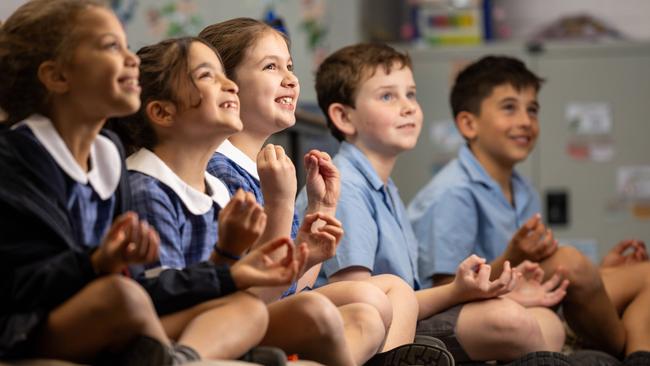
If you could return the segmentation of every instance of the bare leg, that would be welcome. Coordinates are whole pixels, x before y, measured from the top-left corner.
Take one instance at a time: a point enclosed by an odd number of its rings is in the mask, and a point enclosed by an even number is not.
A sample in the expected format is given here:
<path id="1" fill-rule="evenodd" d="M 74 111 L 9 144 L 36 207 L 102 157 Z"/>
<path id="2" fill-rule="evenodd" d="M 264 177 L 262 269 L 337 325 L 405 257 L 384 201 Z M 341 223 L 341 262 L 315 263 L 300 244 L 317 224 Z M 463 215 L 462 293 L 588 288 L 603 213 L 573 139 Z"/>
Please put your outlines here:
<path id="1" fill-rule="evenodd" d="M 245 292 L 236 292 L 236 293 L 200 304 L 188 309 L 163 317 L 162 323 L 169 337 L 196 350 L 205 359 L 236 359 L 259 343 L 266 331 L 268 323 L 268 312 L 265 304 L 256 297 Z"/>
<path id="2" fill-rule="evenodd" d="M 461 309 L 456 329 L 457 339 L 472 360 L 496 360 L 509 361 L 531 352 L 537 351 L 548 350 L 544 337 L 535 317 L 523 307 L 514 301 L 502 298 L 469 303 Z"/>
<path id="3" fill-rule="evenodd" d="M 555 312 L 547 308 L 541 307 L 526 308 L 527 313 L 528 312 L 536 319 L 542 333 L 546 346 L 543 350 L 555 352 L 560 352 L 564 343 L 566 336 L 565 330 L 561 320 Z"/>
<path id="4" fill-rule="evenodd" d="M 385 338 L 385 334 L 386 330 L 379 314 L 373 306 L 366 304 L 356 303 L 338 307 L 343 319 L 345 338 L 348 345 L 352 352 L 355 363 L 359 365 L 364 363 L 377 353 Z"/>
<path id="5" fill-rule="evenodd" d="M 106 350 L 120 350 L 137 335 L 146 335 L 156 339 L 165 344 L 170 344 L 149 297 L 137 283 L 122 276 L 106 276 L 94 281 L 50 313 L 46 324 L 38 340 L 37 356 L 62 359 L 79 362 L 89 362 L 100 352 Z M 90 323 L 93 331 L 87 332 Z"/>
<path id="6" fill-rule="evenodd" d="M 606 289 L 618 311 L 622 316 L 624 325 L 627 332 L 627 340 L 625 354 L 627 355 L 633 352 L 643 350 L 647 351 L 650 350 L 650 308 L 650 261 L 641 263 L 601 270 L 602 277 Z"/>
<path id="7" fill-rule="evenodd" d="M 313 290 L 313 291 L 321 294 L 327 297 L 335 306 L 339 307 L 354 303 L 363 303 L 371 305 L 379 312 L 385 327 L 384 331 L 390 327 L 392 322 L 394 310 L 391 305 L 389 299 L 383 291 L 376 286 L 368 283 L 357 281 L 340 281 L 331 283 Z"/>
<path id="8" fill-rule="evenodd" d="M 620 354 L 623 350 L 626 339 L 625 329 L 616 309 L 607 293 L 599 272 L 590 260 L 573 247 L 561 247 L 549 258 L 543 261 L 541 265 L 549 277 L 560 267 L 565 268 L 570 283 L 566 296 L 562 303 L 565 316 L 571 328 L 588 341 L 614 355 Z"/>
<path id="9" fill-rule="evenodd" d="M 267 332 L 260 344 L 279 347 L 289 354 L 298 353 L 301 358 L 314 360 L 327 365 L 340 366 L 354 365 L 355 361 L 351 351 L 346 341 L 343 321 L 341 315 L 335 306 L 324 296 L 313 291 L 300 293 L 275 302 L 268 306 L 270 320 Z"/>
<path id="10" fill-rule="evenodd" d="M 366 280 L 381 289 L 387 296 L 392 306 L 392 323 L 388 332 L 384 346 L 382 351 L 386 351 L 405 344 L 413 342 L 415 334 L 419 309 L 418 301 L 412 288 L 399 277 L 392 275 L 377 275 Z"/>

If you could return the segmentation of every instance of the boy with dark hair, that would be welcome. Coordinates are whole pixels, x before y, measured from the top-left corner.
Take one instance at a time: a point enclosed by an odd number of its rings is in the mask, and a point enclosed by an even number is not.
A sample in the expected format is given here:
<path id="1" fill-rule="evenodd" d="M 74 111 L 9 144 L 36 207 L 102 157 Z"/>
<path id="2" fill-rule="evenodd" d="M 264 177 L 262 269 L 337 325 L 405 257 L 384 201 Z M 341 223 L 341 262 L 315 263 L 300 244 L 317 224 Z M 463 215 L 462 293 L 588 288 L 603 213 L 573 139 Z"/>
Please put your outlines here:
<path id="1" fill-rule="evenodd" d="M 650 271 L 650 263 L 640 263 L 647 255 L 643 243 L 632 241 L 623 242 L 609 254 L 610 262 L 634 262 L 621 271 L 621 267 L 600 270 L 573 247 L 559 247 L 551 230 L 545 227 L 540 216 L 540 202 L 534 187 L 513 169 L 516 164 L 526 159 L 534 147 L 539 132 L 537 95 L 543 80 L 529 70 L 521 60 L 503 56 L 487 56 L 470 65 L 458 75 L 450 97 L 451 106 L 458 129 L 468 143 L 461 148 L 458 157 L 439 172 L 415 197 L 409 207 L 409 215 L 420 243 L 419 260 L 421 278 L 438 284 L 451 281 L 456 267 L 465 256 L 476 254 L 486 258 L 498 275 L 506 261 L 517 264 L 525 260 L 537 262 L 549 273 L 563 267 L 571 284 L 563 304 L 563 311 L 571 327 L 589 342 L 615 355 L 631 352 L 650 349 L 650 336 L 647 330 L 650 323 L 650 286 L 624 273 L 630 272 L 648 279 Z M 635 255 L 625 258 L 624 249 L 634 247 Z M 637 353 L 633 358 L 647 357 L 647 353 Z"/>
<path id="2" fill-rule="evenodd" d="M 562 297 L 564 284 L 554 291 L 560 280 L 556 278 L 545 291 L 540 284 L 524 280 L 519 271 L 511 269 L 507 262 L 497 279 L 490 281 L 491 267 L 480 257 L 470 256 L 459 265 L 454 282 L 444 286 L 421 290 L 417 267 L 417 242 L 407 218 L 405 209 L 390 175 L 399 154 L 414 147 L 422 125 L 422 112 L 416 98 L 416 90 L 409 57 L 385 45 L 361 44 L 343 48 L 328 57 L 317 70 L 316 83 L 319 105 L 327 117 L 328 126 L 342 143 L 334 162 L 341 174 L 341 192 L 336 216 L 343 223 L 345 234 L 334 257 L 323 264 L 322 273 L 329 281 L 354 280 L 366 281 L 373 274 L 397 274 L 415 289 L 419 305 L 419 333 L 441 338 L 458 361 L 481 360 L 512 360 L 533 351 L 558 351 L 565 337 L 557 316 L 543 307 L 526 308 L 513 299 L 526 298 L 531 306 L 541 304 L 540 299 L 549 297 L 559 301 Z M 522 282 L 533 287 L 539 296 L 525 297 L 515 285 Z M 299 210 L 307 206 L 304 190 L 298 200 Z M 557 355 L 554 361 L 558 365 L 565 364 L 563 356 Z M 526 262 L 527 269 L 536 267 Z"/>

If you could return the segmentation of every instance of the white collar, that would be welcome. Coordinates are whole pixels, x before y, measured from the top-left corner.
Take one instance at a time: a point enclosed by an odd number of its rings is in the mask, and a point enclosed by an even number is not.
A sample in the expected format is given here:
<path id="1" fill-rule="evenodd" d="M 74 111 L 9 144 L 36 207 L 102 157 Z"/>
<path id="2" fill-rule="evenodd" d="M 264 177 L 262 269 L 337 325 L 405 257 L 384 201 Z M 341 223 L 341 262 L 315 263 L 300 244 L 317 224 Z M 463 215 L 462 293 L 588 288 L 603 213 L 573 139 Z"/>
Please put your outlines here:
<path id="1" fill-rule="evenodd" d="M 114 193 L 119 183 L 122 171 L 122 162 L 118 149 L 110 139 L 102 135 L 98 135 L 91 145 L 90 156 L 90 170 L 87 174 L 76 161 L 65 143 L 49 119 L 41 115 L 33 115 L 11 128 L 15 128 L 26 125 L 52 157 L 60 168 L 71 178 L 75 181 L 82 184 L 90 184 L 102 200 L 110 198 Z"/>
<path id="2" fill-rule="evenodd" d="M 218 152 L 224 155 L 233 161 L 249 173 L 259 181 L 259 176 L 257 170 L 257 166 L 256 162 L 249 157 L 242 151 L 234 145 L 227 139 L 218 147 L 217 152 Z"/>
<path id="3" fill-rule="evenodd" d="M 211 192 L 211 196 L 197 190 L 186 183 L 175 173 L 155 154 L 147 149 L 143 148 L 129 157 L 126 162 L 128 170 L 136 171 L 150 176 L 157 179 L 170 188 L 175 192 L 189 211 L 195 215 L 202 215 L 208 212 L 215 202 L 222 208 L 230 201 L 230 195 L 226 185 L 217 178 L 205 171 L 205 180 L 208 190 Z"/>

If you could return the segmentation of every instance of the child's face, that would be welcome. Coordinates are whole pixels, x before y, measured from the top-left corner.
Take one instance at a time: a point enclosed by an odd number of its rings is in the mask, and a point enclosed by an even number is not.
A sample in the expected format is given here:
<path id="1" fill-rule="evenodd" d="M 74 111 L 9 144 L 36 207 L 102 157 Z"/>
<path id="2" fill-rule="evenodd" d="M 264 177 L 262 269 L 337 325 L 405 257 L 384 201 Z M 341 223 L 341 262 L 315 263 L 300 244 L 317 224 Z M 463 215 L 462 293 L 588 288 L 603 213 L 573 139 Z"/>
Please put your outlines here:
<path id="1" fill-rule="evenodd" d="M 349 108 L 349 118 L 355 132 L 347 139 L 363 151 L 371 151 L 386 157 L 394 157 L 404 151 L 412 149 L 416 144 L 421 128 L 423 116 L 420 106 L 416 99 L 416 87 L 411 69 L 395 63 L 388 75 L 383 67 L 378 67 L 373 76 L 361 83 L 356 97 L 355 108 Z"/>
<path id="2" fill-rule="evenodd" d="M 480 114 L 474 117 L 476 121 L 475 137 L 469 139 L 471 148 L 477 156 L 486 158 L 502 166 L 511 167 L 515 164 L 526 159 L 534 147 L 539 133 L 538 115 L 539 107 L 536 90 L 532 87 L 526 87 L 519 91 L 509 84 L 496 86 L 490 95 L 481 102 Z"/>
<path id="3" fill-rule="evenodd" d="M 195 88 L 188 83 L 179 90 L 181 94 L 180 99 L 184 101 L 175 119 L 178 125 L 182 126 L 177 132 L 198 139 L 213 136 L 210 132 L 215 132 L 219 134 L 232 134 L 241 130 L 243 126 L 239 116 L 239 99 L 237 95 L 238 89 L 236 84 L 227 78 L 220 60 L 213 50 L 201 42 L 193 42 L 190 47 L 188 64 L 190 72 L 189 73 Z"/>
<path id="4" fill-rule="evenodd" d="M 70 61 L 64 66 L 63 75 L 66 79 L 68 87 L 66 92 L 71 102 L 77 104 L 76 108 L 89 117 L 104 118 L 131 114 L 137 111 L 140 105 L 140 89 L 138 81 L 139 71 L 139 60 L 137 56 L 128 50 L 126 36 L 120 23 L 111 11 L 100 7 L 91 7 L 79 15 L 79 23 L 76 29 L 81 35 L 75 49 L 71 53 Z"/>
<path id="5" fill-rule="evenodd" d="M 241 91 L 239 95 L 242 104 L 241 117 L 247 131 L 267 136 L 290 127 L 295 124 L 295 110 L 300 90 L 298 80 L 293 71 L 293 63 L 286 43 L 283 38 L 274 32 L 266 32 L 247 51 L 241 63 L 235 70 L 235 80 L 239 86 Z"/>

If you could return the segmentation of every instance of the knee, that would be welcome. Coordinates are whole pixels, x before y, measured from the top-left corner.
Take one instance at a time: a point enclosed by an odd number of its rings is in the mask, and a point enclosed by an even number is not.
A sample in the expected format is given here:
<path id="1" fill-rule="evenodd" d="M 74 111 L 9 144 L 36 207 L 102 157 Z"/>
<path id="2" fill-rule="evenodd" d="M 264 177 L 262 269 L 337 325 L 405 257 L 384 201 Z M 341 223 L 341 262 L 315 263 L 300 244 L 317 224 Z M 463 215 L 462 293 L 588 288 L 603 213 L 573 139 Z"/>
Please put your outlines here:
<path id="1" fill-rule="evenodd" d="M 300 318 L 301 322 L 306 328 L 311 330 L 312 334 L 318 339 L 329 338 L 341 338 L 343 330 L 343 322 L 340 314 L 336 306 L 324 296 L 313 292 L 301 294 L 301 300 L 296 312 L 294 315 Z"/>
<path id="2" fill-rule="evenodd" d="M 362 303 L 372 306 L 377 311 L 381 318 L 385 328 L 387 328 L 391 325 L 392 321 L 393 308 L 390 300 L 385 292 L 378 287 L 370 283 L 357 281 L 351 281 L 347 283 L 346 289 L 350 294 L 354 294 L 348 303 Z"/>
<path id="3" fill-rule="evenodd" d="M 534 317 L 525 308 L 514 301 L 504 299 L 495 306 L 492 306 L 490 310 L 485 312 L 483 320 L 487 328 L 491 330 L 492 334 L 502 340 L 514 349 L 519 349 L 523 351 L 528 351 L 541 350 L 543 338 L 539 325 Z"/>
<path id="4" fill-rule="evenodd" d="M 380 347 L 383 342 L 386 335 L 386 329 L 378 312 L 372 305 L 357 303 L 348 305 L 345 307 L 344 324 L 346 328 L 351 327 L 358 330 L 360 337 L 376 352 Z"/>
<path id="5" fill-rule="evenodd" d="M 150 298 L 144 289 L 136 282 L 128 278 L 118 275 L 110 275 L 97 280 L 96 285 L 99 286 L 100 297 L 96 303 L 95 310 L 99 316 L 104 316 L 109 317 L 117 322 L 121 321 L 127 323 L 143 325 L 149 321 L 155 316 L 155 310 Z"/>
<path id="6" fill-rule="evenodd" d="M 587 257 L 574 247 L 570 246 L 566 246 L 558 249 L 553 259 L 558 262 L 558 267 L 562 267 L 565 271 L 566 275 L 570 282 L 570 287 L 573 289 L 590 290 L 603 286 L 599 273 L 596 267 Z"/>
<path id="7" fill-rule="evenodd" d="M 247 292 L 240 291 L 233 294 L 233 302 L 237 304 L 237 308 L 239 309 L 239 313 L 244 315 L 248 324 L 255 324 L 256 328 L 266 330 L 269 323 L 269 314 L 267 306 L 261 299 Z"/>

